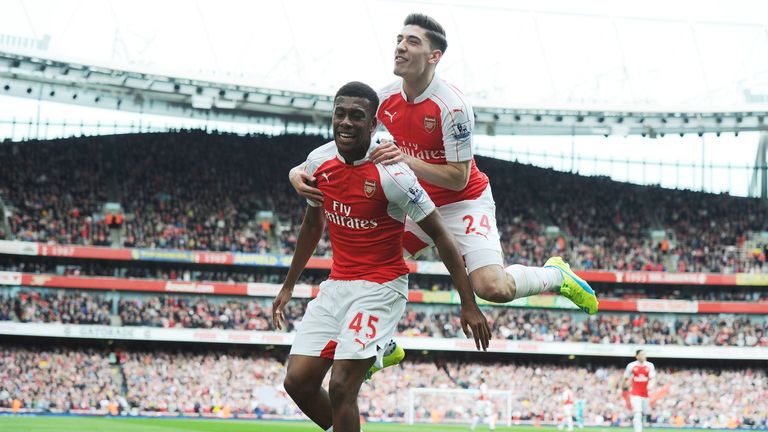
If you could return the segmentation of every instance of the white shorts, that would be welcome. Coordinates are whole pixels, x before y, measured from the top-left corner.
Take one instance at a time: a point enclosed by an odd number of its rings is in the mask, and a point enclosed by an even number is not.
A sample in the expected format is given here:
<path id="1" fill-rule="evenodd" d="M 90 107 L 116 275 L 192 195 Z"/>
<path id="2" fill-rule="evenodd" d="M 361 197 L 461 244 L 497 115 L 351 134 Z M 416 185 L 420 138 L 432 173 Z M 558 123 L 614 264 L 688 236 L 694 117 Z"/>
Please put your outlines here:
<path id="1" fill-rule="evenodd" d="M 360 280 L 350 281 L 328 280 L 321 283 L 318 297 L 309 302 L 301 322 L 297 324 L 297 332 L 290 354 L 342 360 L 373 358 L 377 356 L 377 347 L 383 347 L 393 338 L 398 324 L 404 312 L 407 300 L 401 293 L 407 289 L 407 274 L 392 281 L 381 284 Z"/>
<path id="2" fill-rule="evenodd" d="M 571 404 L 567 404 L 563 405 L 563 413 L 566 418 L 572 417 L 573 409 L 573 405 Z"/>
<path id="3" fill-rule="evenodd" d="M 489 416 L 493 414 L 493 407 L 490 401 L 485 400 L 476 402 L 475 411 L 475 415 L 480 415 Z"/>
<path id="4" fill-rule="evenodd" d="M 630 403 L 633 409 L 633 412 L 638 413 L 644 413 L 648 411 L 648 399 L 649 398 L 635 395 L 630 395 Z"/>
<path id="5" fill-rule="evenodd" d="M 496 209 L 489 184 L 480 197 L 475 200 L 469 200 L 446 204 L 436 209 L 444 221 L 448 230 L 456 238 L 459 249 L 464 258 L 466 267 L 469 273 L 481 267 L 495 264 L 503 266 L 503 257 L 499 234 L 495 215 Z M 431 238 L 411 219 L 407 217 L 405 225 L 404 247 L 406 256 L 415 257 L 425 249 L 434 245 Z"/>

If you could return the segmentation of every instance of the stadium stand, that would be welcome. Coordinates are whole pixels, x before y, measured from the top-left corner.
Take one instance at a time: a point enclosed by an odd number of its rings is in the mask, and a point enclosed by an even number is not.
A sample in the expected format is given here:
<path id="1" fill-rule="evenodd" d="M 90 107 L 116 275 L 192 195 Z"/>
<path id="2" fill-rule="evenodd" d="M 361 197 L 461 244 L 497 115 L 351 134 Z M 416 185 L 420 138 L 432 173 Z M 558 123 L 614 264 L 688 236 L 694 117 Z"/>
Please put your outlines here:
<path id="1" fill-rule="evenodd" d="M 117 350 L 69 347 L 38 348 L 11 345 L 3 347 L 0 363 L 0 407 L 7 409 L 16 398 L 25 408 L 45 412 L 68 412 L 79 409 L 103 409 L 113 402 L 120 410 L 149 414 L 221 415 L 223 411 L 258 416 L 296 416 L 298 412 L 279 385 L 284 368 L 280 355 L 229 350 L 214 351 L 123 348 Z M 434 362 L 412 361 L 387 371 L 383 380 L 378 378 L 363 387 L 360 398 L 361 414 L 372 420 L 403 420 L 407 405 L 408 389 L 412 387 L 450 388 L 472 388 L 483 377 L 490 388 L 511 390 L 513 395 L 513 419 L 517 422 L 555 423 L 561 410 L 560 403 L 552 394 L 567 382 L 578 398 L 585 401 L 584 415 L 587 424 L 625 424 L 630 415 L 618 390 L 622 369 L 604 365 L 568 366 L 525 360 L 506 362 L 466 362 L 439 360 Z M 763 370 L 748 367 L 733 369 L 716 369 L 681 367 L 659 367 L 658 389 L 664 389 L 651 411 L 651 422 L 660 425 L 713 428 L 766 426 L 768 407 L 768 378 Z M 435 398 L 422 401 L 416 408 L 417 419 L 439 418 L 451 421 L 468 421 L 471 407 Z M 122 381 L 125 391 L 119 389 Z"/>
<path id="2" fill-rule="evenodd" d="M 123 246 L 260 253 L 292 251 L 304 206 L 285 180 L 286 170 L 303 160 L 311 149 L 324 141 L 321 137 L 293 135 L 276 137 L 209 134 L 201 131 L 124 135 L 119 136 L 0 144 L 0 158 L 11 162 L 0 174 L 0 193 L 13 209 L 9 224 L 15 239 L 64 244 L 110 245 L 109 231 L 101 209 L 106 202 L 119 202 L 126 211 L 122 239 Z M 621 183 L 601 177 L 587 177 L 480 157 L 477 165 L 488 174 L 497 200 L 497 216 L 507 262 L 539 265 L 552 255 L 561 254 L 577 269 L 647 270 L 726 273 L 763 271 L 768 242 L 753 240 L 753 234 L 768 230 L 768 210 L 760 200 Z M 287 226 L 275 233 L 277 227 L 254 220 L 257 211 L 274 210 Z M 322 256 L 330 252 L 326 238 L 316 252 Z"/>
<path id="3" fill-rule="evenodd" d="M 614 343 L 648 345 L 702 345 L 768 347 L 768 320 L 764 315 L 658 314 L 603 313 L 589 317 L 578 312 L 540 309 L 486 307 L 485 311 L 496 339 L 541 341 L 546 342 L 586 342 L 608 344 Z M 275 330 L 271 321 L 271 301 L 267 299 L 246 299 L 229 297 L 160 296 L 127 294 L 106 296 L 87 292 L 21 289 L 3 298 L 0 309 L 9 313 L 0 313 L 0 318 L 13 319 L 23 322 L 49 322 L 133 326 L 230 329 L 235 330 Z M 400 335 L 448 338 L 463 338 L 458 306 L 410 304 L 397 328 Z M 289 331 L 294 331 L 306 308 L 307 299 L 294 299 L 284 311 Z M 115 319 L 110 319 L 112 309 L 117 311 Z"/>
<path id="4" fill-rule="evenodd" d="M 0 325 L 6 329 L 0 345 L 0 413 L 20 405 L 25 412 L 261 417 L 298 419 L 301 415 L 281 387 L 286 351 L 280 344 L 227 341 L 228 345 L 191 345 L 179 342 L 120 342 L 120 333 L 177 330 L 209 336 L 215 332 L 272 332 L 270 286 L 281 283 L 286 270 L 282 265 L 225 262 L 203 263 L 196 254 L 165 262 L 142 251 L 173 254 L 189 251 L 244 252 L 268 261 L 292 253 L 304 206 L 285 179 L 287 171 L 324 140 L 317 136 L 239 136 L 197 131 L 0 143 L 0 195 L 10 211 L 9 228 L 0 240 L 17 240 L 50 245 L 112 246 L 131 256 L 130 260 L 57 254 L 4 253 L 0 257 Z M 756 350 L 768 348 L 768 318 L 758 312 L 700 313 L 694 302 L 764 305 L 768 298 L 762 279 L 768 246 L 759 233 L 768 230 L 768 209 L 758 200 L 627 184 L 479 157 L 476 162 L 491 178 L 506 261 L 539 266 L 550 255 L 563 255 L 578 270 L 614 270 L 615 282 L 595 282 L 600 299 L 635 308 L 610 310 L 591 317 L 574 310 L 558 309 L 554 302 L 506 307 L 483 306 L 497 341 L 588 343 L 606 350 L 637 346 L 686 347 L 699 350 Z M 409 387 L 472 389 L 483 375 L 491 388 L 512 391 L 514 422 L 556 424 L 561 409 L 553 395 L 566 382 L 584 403 L 587 424 L 627 424 L 631 417 L 617 388 L 623 360 L 602 358 L 578 365 L 543 355 L 496 354 L 492 359 L 462 359 L 463 353 L 438 352 L 430 362 L 420 358 L 421 349 L 410 351 L 407 363 L 382 373 L 362 389 L 360 410 L 369 421 L 405 419 Z M 768 427 L 768 382 L 763 368 L 753 366 L 748 353 L 738 363 L 701 363 L 689 356 L 658 364 L 661 395 L 650 412 L 653 424 L 686 427 Z M 410 303 L 398 326 L 399 337 L 457 342 L 462 338 L 457 307 L 446 300 L 452 287 L 444 274 L 427 272 L 411 274 L 411 287 L 420 299 Z M 40 345 L 14 336 L 16 329 L 47 323 L 44 327 L 104 329 L 102 340 L 87 347 L 72 340 Z M 417 420 L 469 421 L 472 404 L 434 396 L 415 406 Z M 50 277 L 106 277 L 113 281 L 151 282 L 162 288 L 133 291 L 107 286 L 45 288 Z M 320 266 L 305 271 L 306 296 L 294 299 L 285 311 L 288 333 L 268 333 L 276 337 L 291 337 L 305 309 L 311 289 L 327 275 L 327 268 Z M 675 281 L 631 283 L 615 275 L 632 272 L 661 271 L 694 277 Z M 172 292 L 171 281 L 184 290 L 206 281 L 219 283 L 210 294 L 222 287 L 242 287 L 240 294 L 205 295 L 205 291 Z M 660 300 L 653 313 L 637 306 L 641 300 Z M 119 204 L 121 221 L 104 210 L 107 203 Z M 316 255 L 329 257 L 329 242 L 324 237 Z M 709 275 L 733 281 L 708 286 Z"/>

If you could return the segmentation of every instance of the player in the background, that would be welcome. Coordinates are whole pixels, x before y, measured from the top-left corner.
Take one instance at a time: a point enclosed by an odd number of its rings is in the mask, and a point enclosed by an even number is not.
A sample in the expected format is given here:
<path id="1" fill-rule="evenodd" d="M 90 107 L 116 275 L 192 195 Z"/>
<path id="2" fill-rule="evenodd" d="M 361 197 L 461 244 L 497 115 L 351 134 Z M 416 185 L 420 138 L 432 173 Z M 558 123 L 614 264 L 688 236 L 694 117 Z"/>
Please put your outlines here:
<path id="1" fill-rule="evenodd" d="M 654 365 L 648 361 L 644 350 L 641 349 L 636 351 L 636 360 L 628 364 L 625 370 L 622 382 L 622 391 L 631 383 L 630 398 L 630 403 L 633 413 L 633 426 L 635 432 L 641 432 L 643 428 L 643 417 L 646 413 L 648 409 L 649 388 L 652 388 L 656 373 Z"/>
<path id="2" fill-rule="evenodd" d="M 273 303 L 273 321 L 276 327 L 282 328 L 282 310 L 290 299 L 296 282 L 314 251 L 327 223 L 333 251 L 333 262 L 329 279 L 322 283 L 318 297 L 311 301 L 299 326 L 290 354 L 284 386 L 287 392 L 306 415 L 323 429 L 341 432 L 356 432 L 361 429 L 357 398 L 360 387 L 369 369 L 376 361 L 381 362 L 382 347 L 391 340 L 406 306 L 409 270 L 401 254 L 406 214 L 433 238 L 461 297 L 461 323 L 466 335 L 474 337 L 478 349 L 487 349 L 490 333 L 488 323 L 476 304 L 456 242 L 447 230 L 432 201 L 420 186 L 414 174 L 405 164 L 381 165 L 370 162 L 371 133 L 377 124 L 375 115 L 378 99 L 375 91 L 365 84 L 354 82 L 341 87 L 334 98 L 333 125 L 334 141 L 312 151 L 304 165 L 309 173 L 322 179 L 318 186 L 326 197 L 323 203 L 310 201 L 298 237 L 296 250 L 283 286 Z M 322 387 L 324 377 L 333 366 L 328 393 Z"/>
<path id="3" fill-rule="evenodd" d="M 581 396 L 583 393 L 583 388 L 579 387 L 577 391 L 578 397 L 576 404 L 576 424 L 580 429 L 584 428 L 585 404 L 585 399 Z"/>
<path id="4" fill-rule="evenodd" d="M 475 431 L 482 418 L 482 420 L 488 423 L 490 430 L 495 430 L 496 422 L 496 416 L 495 409 L 492 402 L 489 397 L 488 391 L 488 387 L 483 378 L 480 378 L 480 382 L 479 391 L 473 412 L 473 419 L 470 428 L 471 431 Z"/>
<path id="5" fill-rule="evenodd" d="M 594 292 L 587 282 L 577 276 L 560 257 L 551 257 L 542 268 L 512 265 L 505 268 L 495 212 L 495 204 L 487 176 L 478 169 L 474 161 L 472 144 L 474 123 L 473 108 L 462 93 L 435 74 L 436 68 L 447 48 L 445 29 L 435 20 L 423 14 L 411 14 L 406 19 L 397 39 L 394 55 L 394 74 L 402 78 L 378 92 L 381 101 L 377 114 L 379 121 L 394 138 L 395 142 L 385 140 L 371 155 L 373 161 L 385 164 L 404 162 L 414 171 L 424 189 L 430 194 L 447 226 L 457 240 L 468 271 L 472 287 L 479 297 L 492 302 L 503 303 L 544 292 L 559 292 L 589 314 L 597 313 L 598 302 Z M 314 186 L 316 178 L 297 166 L 290 174 L 291 183 L 301 196 L 319 201 L 323 199 L 321 192 Z M 433 243 L 414 221 L 408 220 L 406 225 L 405 250 L 413 257 Z"/>
<path id="6" fill-rule="evenodd" d="M 562 403 L 562 410 L 563 419 L 558 425 L 558 429 L 561 430 L 567 426 L 567 431 L 572 432 L 574 428 L 573 416 L 574 396 L 568 385 L 563 385 L 559 393 L 559 398 Z"/>

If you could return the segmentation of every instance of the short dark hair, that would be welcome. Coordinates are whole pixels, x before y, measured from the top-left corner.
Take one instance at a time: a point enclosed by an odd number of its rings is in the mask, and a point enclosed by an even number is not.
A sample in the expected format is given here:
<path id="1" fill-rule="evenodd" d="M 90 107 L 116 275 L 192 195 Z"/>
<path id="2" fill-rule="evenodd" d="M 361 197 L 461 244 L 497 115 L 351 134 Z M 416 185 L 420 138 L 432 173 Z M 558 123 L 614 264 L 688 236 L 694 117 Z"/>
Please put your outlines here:
<path id="1" fill-rule="evenodd" d="M 334 97 L 334 102 L 339 96 L 352 97 L 358 97 L 366 99 L 371 103 L 372 112 L 372 116 L 375 117 L 377 109 L 378 109 L 379 101 L 376 91 L 366 84 L 358 81 L 353 81 L 344 85 L 339 89 Z"/>
<path id="2" fill-rule="evenodd" d="M 431 47 L 439 50 L 445 54 L 447 47 L 447 42 L 445 30 L 443 28 L 436 20 L 424 14 L 416 13 L 412 13 L 405 18 L 404 25 L 415 25 L 421 27 L 426 30 L 426 35 L 431 45 Z"/>
<path id="3" fill-rule="evenodd" d="M 644 351 L 643 349 L 639 349 L 637 350 L 636 351 L 636 356 L 640 354 L 640 353 Z"/>

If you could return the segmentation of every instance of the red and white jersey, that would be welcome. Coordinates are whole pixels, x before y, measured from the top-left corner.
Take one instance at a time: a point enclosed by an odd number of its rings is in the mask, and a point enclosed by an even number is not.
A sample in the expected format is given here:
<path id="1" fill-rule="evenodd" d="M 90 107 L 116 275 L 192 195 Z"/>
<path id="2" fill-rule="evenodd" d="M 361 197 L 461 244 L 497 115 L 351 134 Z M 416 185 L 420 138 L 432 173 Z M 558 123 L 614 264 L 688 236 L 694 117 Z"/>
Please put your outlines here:
<path id="1" fill-rule="evenodd" d="M 337 150 L 335 142 L 330 142 L 311 152 L 302 167 L 317 179 L 317 186 L 324 195 L 323 206 L 333 253 L 333 261 L 329 280 L 363 280 L 379 283 L 387 282 L 409 273 L 402 254 L 403 246 L 404 223 L 406 215 L 417 222 L 421 221 L 436 208 L 429 196 L 419 184 L 413 172 L 404 162 L 387 166 L 370 162 L 367 157 L 347 165 Z M 319 206 L 319 202 L 308 201 L 311 206 Z M 371 144 L 370 152 L 377 144 Z"/>
<path id="2" fill-rule="evenodd" d="M 633 361 L 626 366 L 624 377 L 632 379 L 632 387 L 630 394 L 634 396 L 648 397 L 648 384 L 651 379 L 655 378 L 656 374 L 654 365 L 650 362 L 646 361 L 645 362 Z"/>
<path id="3" fill-rule="evenodd" d="M 474 125 L 473 109 L 460 91 L 435 75 L 427 89 L 412 102 L 408 102 L 400 80 L 386 87 L 379 92 L 380 103 L 377 114 L 378 120 L 394 138 L 398 146 L 404 153 L 432 164 L 446 164 L 450 162 L 460 162 L 471 161 L 471 169 L 468 183 L 463 191 L 455 191 L 434 185 L 421 179 L 421 183 L 437 206 L 461 201 L 478 199 L 488 184 L 488 177 L 478 169 L 473 158 L 472 145 L 472 136 Z"/>
<path id="4" fill-rule="evenodd" d="M 560 396 L 562 401 L 564 405 L 573 405 L 574 401 L 572 392 L 568 389 L 564 389 L 561 394 Z"/>
<path id="5" fill-rule="evenodd" d="M 482 383 L 479 387 L 478 401 L 483 401 L 488 400 L 488 387 L 486 383 Z"/>

